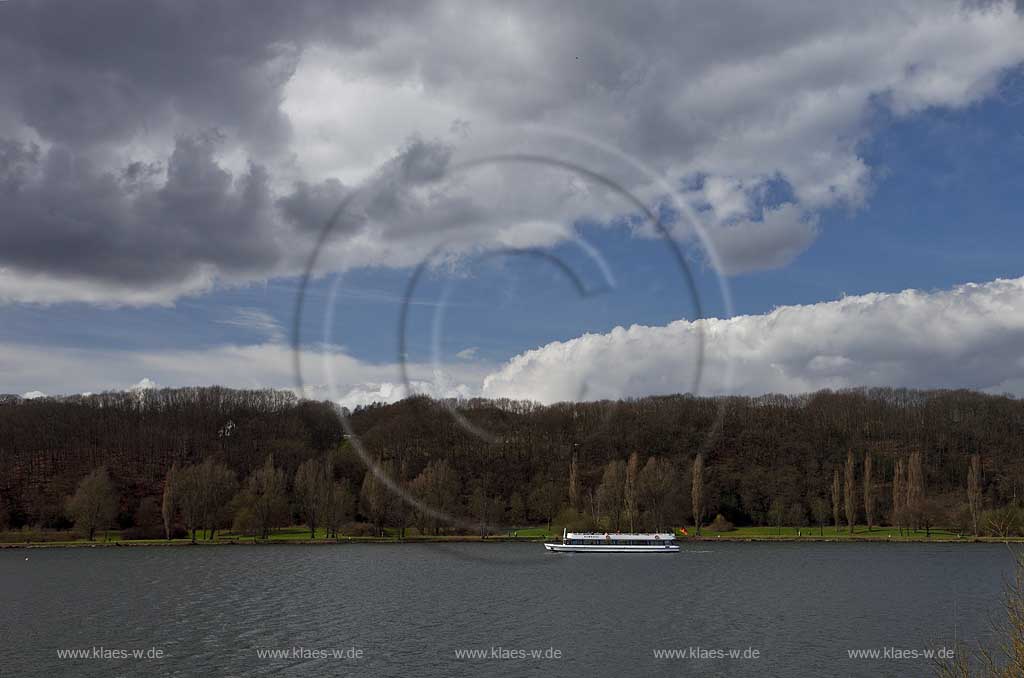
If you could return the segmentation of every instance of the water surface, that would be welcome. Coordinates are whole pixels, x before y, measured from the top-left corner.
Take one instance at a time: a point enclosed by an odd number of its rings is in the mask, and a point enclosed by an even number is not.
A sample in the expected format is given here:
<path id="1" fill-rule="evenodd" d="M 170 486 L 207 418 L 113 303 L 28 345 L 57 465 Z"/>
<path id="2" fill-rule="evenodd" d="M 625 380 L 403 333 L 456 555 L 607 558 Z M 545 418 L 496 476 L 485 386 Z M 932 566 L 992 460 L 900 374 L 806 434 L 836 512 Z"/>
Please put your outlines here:
<path id="1" fill-rule="evenodd" d="M 990 639 L 990 620 L 998 611 L 1004 580 L 1012 571 L 1012 554 L 1001 545 L 723 543 L 688 545 L 678 554 L 552 554 L 538 544 L 251 546 L 0 550 L 0 674 L 50 678 L 63 675 L 244 676 L 256 675 L 447 676 L 577 675 L 616 678 L 629 675 L 818 676 L 933 675 L 927 659 L 849 659 L 850 649 L 935 649 L 960 640 Z M 163 658 L 60 658 L 59 651 L 159 651 Z M 686 658 L 657 659 L 654 651 L 681 650 Z M 728 651 L 758 651 L 758 658 L 728 659 Z M 259 656 L 273 651 L 293 653 L 284 659 Z"/>

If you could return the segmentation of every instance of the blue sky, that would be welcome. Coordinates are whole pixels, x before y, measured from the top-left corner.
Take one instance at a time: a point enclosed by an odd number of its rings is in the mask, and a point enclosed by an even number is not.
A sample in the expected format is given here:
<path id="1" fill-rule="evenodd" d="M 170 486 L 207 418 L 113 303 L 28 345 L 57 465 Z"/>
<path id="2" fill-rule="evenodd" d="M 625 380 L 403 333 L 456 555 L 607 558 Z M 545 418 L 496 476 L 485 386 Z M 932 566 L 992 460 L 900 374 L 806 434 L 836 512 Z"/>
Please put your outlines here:
<path id="1" fill-rule="evenodd" d="M 790 8 L 757 33 L 728 7 L 648 8 L 668 15 L 640 28 L 612 9 L 549 17 L 534 5 L 498 15 L 488 5 L 475 10 L 479 34 L 470 35 L 438 5 L 426 2 L 410 23 L 356 9 L 251 35 L 251 44 L 224 46 L 211 34 L 171 36 L 163 44 L 194 71 L 198 91 L 115 42 L 103 59 L 87 43 L 58 52 L 46 44 L 51 37 L 40 22 L 36 42 L 7 31 L 0 40 L 34 64 L 37 77 L 0 109 L 0 178 L 11 193 L 0 220 L 10 245 L 0 254 L 0 391 L 52 393 L 124 388 L 146 378 L 167 387 L 199 382 L 288 388 L 294 381 L 284 358 L 290 341 L 299 274 L 324 217 L 344 196 L 358 196 L 328 248 L 311 283 L 303 326 L 303 351 L 338 359 L 336 393 L 353 403 L 400 397 L 397 328 L 407 285 L 415 268 L 440 243 L 456 244 L 419 282 L 409 308 L 408 360 L 421 387 L 437 395 L 501 395 L 549 400 L 573 397 L 569 381 L 595 383 L 594 398 L 686 390 L 696 336 L 711 342 L 708 392 L 807 391 L 877 384 L 1017 390 L 1024 359 L 1017 360 L 1017 311 L 996 279 L 1020 280 L 1024 178 L 1024 22 L 1011 5 L 955 13 L 927 3 L 911 3 L 889 17 L 847 7 L 826 13 Z M 582 177 L 536 168 L 459 175 L 457 162 L 483 154 L 536 149 L 613 178 L 653 208 L 666 197 L 648 176 L 631 175 L 633 160 L 679 191 L 700 213 L 724 275 L 684 221 L 675 233 L 693 273 L 705 317 L 750 316 L 730 324 L 678 324 L 695 318 L 689 290 L 667 245 L 621 218 L 636 211 Z M 934 361 L 1000 356 L 1005 377 L 966 376 L 934 369 Z M 553 124 L 627 156 L 627 163 L 589 143 L 556 145 L 517 131 L 520 125 Z M 900 321 L 918 313 L 961 331 L 921 347 Z M 686 32 L 695 11 L 722 35 L 692 35 L 664 49 L 647 47 L 665 30 Z M 80 125 L 39 106 L 45 87 L 64 94 Z M 205 65 L 256 62 L 272 78 L 211 71 Z M 323 29 L 360 26 L 376 37 L 366 45 Z M 451 35 L 450 49 L 424 39 L 414 25 Z M 595 292 L 581 297 L 557 260 Z M 718 39 L 729 33 L 743 48 L 722 53 Z M 503 247 L 527 247 L 545 256 L 502 255 Z M 727 363 L 757 377 L 725 377 Z M 431 359 L 451 373 L 438 385 Z M 440 322 L 440 354 L 432 353 L 435 323 Z M 980 365 L 974 374 L 998 375 L 1001 367 Z M 602 32 L 621 37 L 620 49 L 600 39 Z M 111 70 L 119 73 L 118 88 L 107 92 Z M 25 11 L 22 24 L 45 20 Z"/>
<path id="2" fill-rule="evenodd" d="M 1023 276 L 1021 253 L 1024 249 L 1024 123 L 1024 76 L 1018 71 L 1007 76 L 999 95 L 959 111 L 929 110 L 899 121 L 880 114 L 862 155 L 877 173 L 867 204 L 859 209 L 835 208 L 821 215 L 818 238 L 810 248 L 785 268 L 730 277 L 735 314 L 761 314 L 779 305 L 806 304 L 869 292 L 948 288 L 957 284 Z M 604 277 L 574 245 L 564 244 L 552 250 L 573 262 L 595 295 L 581 299 L 570 280 L 546 260 L 521 256 L 467 262 L 466 270 L 428 272 L 414 298 L 427 306 L 412 308 L 409 348 L 429 358 L 433 310 L 447 285 L 452 289 L 445 325 L 446 358 L 468 347 L 479 347 L 478 355 L 496 362 L 550 342 L 630 324 L 659 325 L 694 314 L 685 283 L 661 241 L 635 237 L 627 228 L 577 224 L 581 233 L 610 263 L 617 285 L 606 293 Z M 269 315 L 289 338 L 298 280 L 286 277 L 179 300 L 169 307 L 105 308 L 85 304 L 11 305 L 0 308 L 0 338 L 55 346 L 141 348 L 198 348 L 226 343 L 254 343 L 270 336 L 268 328 L 246 324 L 239 311 L 257 310 Z M 398 346 L 394 335 L 410 270 L 371 267 L 340 274 L 335 341 L 366 361 L 392 363 Z M 725 311 L 715 272 L 700 261 L 692 261 L 706 315 L 721 316 Z M 311 285 L 309 322 L 303 332 L 310 342 L 321 341 L 326 300 L 335 275 Z"/>

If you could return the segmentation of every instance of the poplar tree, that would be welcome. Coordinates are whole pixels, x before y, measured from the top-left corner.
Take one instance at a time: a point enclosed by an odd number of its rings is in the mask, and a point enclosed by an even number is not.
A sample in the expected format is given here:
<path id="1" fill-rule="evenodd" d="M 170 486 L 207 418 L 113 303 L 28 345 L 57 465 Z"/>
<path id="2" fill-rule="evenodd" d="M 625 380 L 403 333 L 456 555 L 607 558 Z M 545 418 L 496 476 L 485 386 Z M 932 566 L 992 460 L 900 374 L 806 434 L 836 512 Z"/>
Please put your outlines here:
<path id="1" fill-rule="evenodd" d="M 906 476 L 904 463 L 902 459 L 897 459 L 895 465 L 893 478 L 892 495 L 892 522 L 896 525 L 902 537 L 905 518 Z"/>
<path id="2" fill-rule="evenodd" d="M 864 502 L 866 523 L 867 523 L 869 533 L 873 526 L 873 519 L 876 500 L 875 495 L 875 490 L 873 478 L 873 462 L 871 453 L 867 452 L 864 459 L 863 478 L 863 496 Z"/>
<path id="3" fill-rule="evenodd" d="M 162 496 L 161 509 L 161 513 L 165 534 L 167 540 L 171 540 L 171 530 L 173 526 L 174 517 L 177 510 L 177 502 L 176 489 L 175 485 L 177 481 L 178 469 L 176 461 L 168 471 L 165 478 Z"/>
<path id="4" fill-rule="evenodd" d="M 580 486 L 578 462 L 578 454 L 574 451 L 571 458 L 568 476 L 568 497 L 571 508 L 575 511 L 579 511 L 580 503 Z"/>
<path id="5" fill-rule="evenodd" d="M 905 506 L 911 520 L 911 527 L 916 530 L 922 523 L 922 514 L 925 509 L 925 487 L 923 471 L 922 453 L 918 450 L 912 453 L 909 460 L 907 477 L 906 500 Z"/>
<path id="6" fill-rule="evenodd" d="M 698 537 L 701 533 L 701 526 L 704 512 L 703 501 L 704 465 L 703 453 L 698 453 L 694 460 L 692 470 L 691 502 L 692 506 L 692 513 L 695 526 L 695 532 Z"/>
<path id="7" fill-rule="evenodd" d="M 845 470 L 845 486 L 844 490 L 845 506 L 845 510 L 849 534 L 853 534 L 856 517 L 855 476 L 855 464 L 853 451 L 851 449 L 848 453 Z"/>
<path id="8" fill-rule="evenodd" d="M 981 462 L 979 454 L 973 454 L 970 459 L 967 481 L 967 493 L 969 509 L 971 517 L 974 536 L 978 536 L 979 532 L 978 524 L 981 506 Z"/>
<path id="9" fill-rule="evenodd" d="M 600 513 L 608 517 L 608 530 L 617 531 L 621 529 L 622 517 L 624 509 L 625 465 L 621 460 L 613 460 L 606 465 L 603 474 L 602 479 L 597 491 L 597 500 Z"/>
<path id="10" fill-rule="evenodd" d="M 635 532 L 636 524 L 638 516 L 638 489 L 637 489 L 639 469 L 639 456 L 635 451 L 627 460 L 623 495 L 624 503 L 624 514 L 630 528 L 630 532 Z"/>
<path id="11" fill-rule="evenodd" d="M 836 534 L 838 534 L 840 521 L 841 509 L 841 492 L 840 473 L 838 468 L 834 468 L 831 494 L 834 525 Z"/>

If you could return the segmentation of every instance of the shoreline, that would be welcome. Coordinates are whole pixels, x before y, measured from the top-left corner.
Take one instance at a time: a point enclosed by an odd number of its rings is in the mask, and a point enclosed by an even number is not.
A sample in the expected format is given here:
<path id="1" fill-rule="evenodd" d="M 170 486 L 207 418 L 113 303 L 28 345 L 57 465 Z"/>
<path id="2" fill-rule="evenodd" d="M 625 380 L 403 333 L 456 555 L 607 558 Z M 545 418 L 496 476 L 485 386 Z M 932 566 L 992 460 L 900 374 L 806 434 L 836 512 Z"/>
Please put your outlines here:
<path id="1" fill-rule="evenodd" d="M 513 537 L 444 536 L 440 537 L 409 537 L 402 539 L 395 537 L 345 537 L 337 539 L 282 539 L 254 540 L 250 539 L 200 540 L 194 543 L 187 539 L 165 540 L 123 540 L 80 542 L 16 542 L 0 543 L 0 549 L 81 548 L 206 547 L 229 546 L 333 546 L 356 544 L 389 544 L 393 545 L 450 543 L 503 544 L 515 543 L 538 544 L 548 541 L 553 537 Z M 861 543 L 924 544 L 1024 544 L 1024 537 L 975 537 L 953 538 L 944 536 L 931 538 L 915 537 L 861 536 L 857 537 L 816 536 L 717 536 L 687 537 L 677 540 L 682 548 L 691 543 Z"/>

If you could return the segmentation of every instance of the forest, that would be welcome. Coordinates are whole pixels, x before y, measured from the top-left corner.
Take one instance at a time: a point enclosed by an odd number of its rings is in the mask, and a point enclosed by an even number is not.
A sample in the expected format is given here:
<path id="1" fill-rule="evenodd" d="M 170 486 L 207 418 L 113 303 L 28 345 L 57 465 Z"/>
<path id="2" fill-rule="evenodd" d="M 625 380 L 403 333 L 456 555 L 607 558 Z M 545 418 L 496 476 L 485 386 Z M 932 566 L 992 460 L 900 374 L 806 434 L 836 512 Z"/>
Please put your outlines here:
<path id="1" fill-rule="evenodd" d="M 0 395 L 0 529 L 76 530 L 90 538 L 96 529 L 119 528 L 130 536 L 154 538 L 230 530 L 259 537 L 285 525 L 307 525 L 330 534 L 374 534 L 389 528 L 429 534 L 487 534 L 514 526 L 558 524 L 581 529 L 658 529 L 716 521 L 736 525 L 884 525 L 922 529 L 940 525 L 969 533 L 1014 534 L 1021 532 L 1018 504 L 1024 496 L 1024 403 L 1012 397 L 965 391 L 926 391 L 880 388 L 806 394 L 708 398 L 681 395 L 547 405 L 510 400 L 439 401 L 421 397 L 346 412 L 327 402 L 303 401 L 287 391 L 211 387 L 136 391 L 28 400 Z"/>

